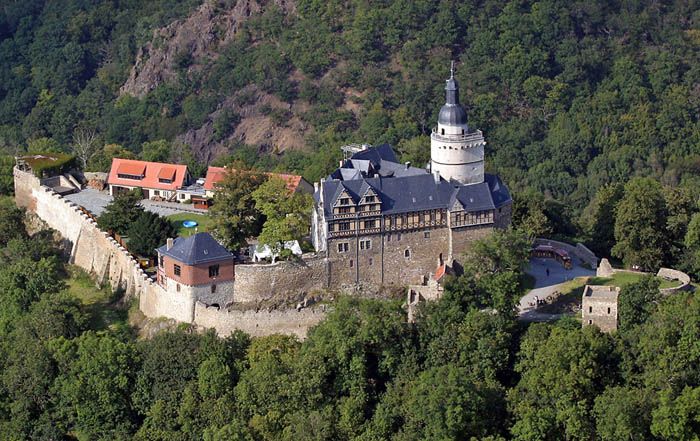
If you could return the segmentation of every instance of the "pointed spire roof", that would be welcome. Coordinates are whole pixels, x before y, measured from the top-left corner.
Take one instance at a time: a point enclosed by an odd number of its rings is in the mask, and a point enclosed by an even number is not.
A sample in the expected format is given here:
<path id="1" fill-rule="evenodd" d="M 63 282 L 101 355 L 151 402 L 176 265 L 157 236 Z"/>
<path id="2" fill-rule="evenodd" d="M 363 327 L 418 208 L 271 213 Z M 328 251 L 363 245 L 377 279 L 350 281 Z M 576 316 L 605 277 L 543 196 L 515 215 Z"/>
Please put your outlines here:
<path id="1" fill-rule="evenodd" d="M 175 260 L 187 265 L 193 265 L 229 259 L 233 259 L 233 254 L 216 241 L 209 233 L 198 233 L 186 238 L 175 238 L 172 248 L 168 249 L 166 244 L 157 250 L 161 255 L 169 256 Z"/>
<path id="2" fill-rule="evenodd" d="M 446 103 L 440 110 L 438 121 L 440 124 L 453 126 L 458 125 L 467 125 L 467 114 L 461 106 L 459 102 L 459 87 L 457 81 L 454 77 L 454 61 L 451 61 L 450 76 L 446 81 L 445 92 L 446 90 Z"/>

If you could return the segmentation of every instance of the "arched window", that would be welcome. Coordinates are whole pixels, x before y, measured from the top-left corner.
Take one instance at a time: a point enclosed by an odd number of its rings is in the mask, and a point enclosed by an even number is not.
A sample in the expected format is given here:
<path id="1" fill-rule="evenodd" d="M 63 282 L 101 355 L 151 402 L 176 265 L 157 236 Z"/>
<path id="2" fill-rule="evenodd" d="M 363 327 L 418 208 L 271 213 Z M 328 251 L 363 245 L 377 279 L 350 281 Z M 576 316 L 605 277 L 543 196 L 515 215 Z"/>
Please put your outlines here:
<path id="1" fill-rule="evenodd" d="M 441 134 L 444 135 L 445 133 L 445 131 L 443 127 L 441 130 Z"/>
<path id="2" fill-rule="evenodd" d="M 406 249 L 404 253 L 405 258 L 410 258 L 410 250 L 408 249 Z"/>

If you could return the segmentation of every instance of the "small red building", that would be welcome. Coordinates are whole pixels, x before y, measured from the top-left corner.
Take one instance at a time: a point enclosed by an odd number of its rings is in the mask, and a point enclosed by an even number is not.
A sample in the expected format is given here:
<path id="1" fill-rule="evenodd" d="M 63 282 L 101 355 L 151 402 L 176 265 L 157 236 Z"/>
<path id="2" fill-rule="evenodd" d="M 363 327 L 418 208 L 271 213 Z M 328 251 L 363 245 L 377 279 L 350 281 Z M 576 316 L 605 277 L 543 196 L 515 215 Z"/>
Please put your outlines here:
<path id="1" fill-rule="evenodd" d="M 189 296 L 208 305 L 222 306 L 233 301 L 234 263 L 233 254 L 216 241 L 209 233 L 198 233 L 186 238 L 168 239 L 167 244 L 157 249 L 158 255 L 157 281 L 168 292 L 185 298 Z"/>

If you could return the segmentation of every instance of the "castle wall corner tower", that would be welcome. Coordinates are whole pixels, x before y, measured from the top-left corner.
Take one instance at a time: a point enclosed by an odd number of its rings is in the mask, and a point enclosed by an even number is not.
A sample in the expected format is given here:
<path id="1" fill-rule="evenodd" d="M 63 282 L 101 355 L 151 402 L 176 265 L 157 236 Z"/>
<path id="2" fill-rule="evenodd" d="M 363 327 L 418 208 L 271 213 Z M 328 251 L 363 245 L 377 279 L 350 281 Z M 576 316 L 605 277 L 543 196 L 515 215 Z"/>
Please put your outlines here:
<path id="1" fill-rule="evenodd" d="M 455 181 L 464 185 L 482 183 L 484 180 L 484 150 L 485 142 L 482 132 L 478 130 L 470 132 L 467 122 L 467 114 L 459 102 L 459 87 L 454 75 L 454 65 L 453 63 L 450 77 L 446 82 L 446 102 L 439 112 L 438 125 L 431 133 L 431 169 L 433 173 L 437 172 L 447 181 Z"/>

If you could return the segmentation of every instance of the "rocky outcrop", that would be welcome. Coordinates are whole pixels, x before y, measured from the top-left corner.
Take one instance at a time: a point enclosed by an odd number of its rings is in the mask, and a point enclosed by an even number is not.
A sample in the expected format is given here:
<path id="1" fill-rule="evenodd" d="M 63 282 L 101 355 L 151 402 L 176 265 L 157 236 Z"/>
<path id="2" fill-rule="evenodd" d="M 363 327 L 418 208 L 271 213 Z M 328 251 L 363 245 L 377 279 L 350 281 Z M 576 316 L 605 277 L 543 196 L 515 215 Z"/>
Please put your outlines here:
<path id="1" fill-rule="evenodd" d="M 189 16 L 182 20 L 178 20 L 162 28 L 156 30 L 151 41 L 139 49 L 135 63 L 126 82 L 120 89 L 120 94 L 126 94 L 138 97 L 142 97 L 159 85 L 175 78 L 179 68 L 185 68 L 191 73 L 198 71 L 206 60 L 215 59 L 218 55 L 217 48 L 233 39 L 243 24 L 251 15 L 262 12 L 268 4 L 275 4 L 286 13 L 294 13 L 295 2 L 284 0 L 240 0 L 235 2 L 235 6 L 228 9 L 221 9 L 216 1 L 207 0 Z"/>
<path id="2" fill-rule="evenodd" d="M 257 147 L 261 153 L 280 153 L 288 149 L 301 149 L 305 147 L 304 137 L 310 129 L 296 114 L 305 111 L 299 107 L 303 104 L 295 104 L 291 106 L 275 96 L 262 91 L 254 85 L 250 85 L 224 100 L 219 109 L 209 115 L 209 119 L 198 129 L 190 130 L 176 137 L 176 142 L 189 147 L 197 159 L 205 163 L 209 163 L 214 159 L 229 152 L 229 146 L 243 144 Z M 213 122 L 224 109 L 231 109 L 241 118 L 235 129 L 228 137 L 219 141 L 214 140 Z M 274 121 L 271 112 L 287 112 L 289 116 L 282 121 Z M 241 104 L 239 97 L 242 93 L 250 97 L 245 103 Z M 262 109 L 269 109 L 265 113 Z"/>

